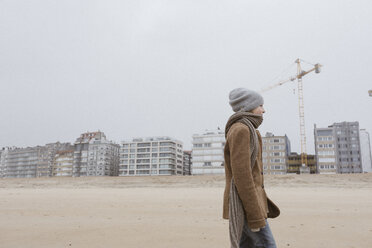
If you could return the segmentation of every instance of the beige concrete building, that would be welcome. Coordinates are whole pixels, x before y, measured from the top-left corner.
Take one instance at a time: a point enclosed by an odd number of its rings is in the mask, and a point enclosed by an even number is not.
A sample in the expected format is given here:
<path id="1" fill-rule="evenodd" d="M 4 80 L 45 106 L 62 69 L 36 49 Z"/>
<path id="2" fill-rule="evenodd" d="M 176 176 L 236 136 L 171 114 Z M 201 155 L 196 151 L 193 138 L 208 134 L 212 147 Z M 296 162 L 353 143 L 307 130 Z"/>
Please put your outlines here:
<path id="1" fill-rule="evenodd" d="M 262 137 L 263 147 L 262 155 L 263 161 L 264 174 L 287 174 L 288 163 L 287 158 L 291 150 L 290 146 L 290 142 L 287 136 L 276 136 L 271 133 L 266 133 L 265 137 Z"/>
<path id="2" fill-rule="evenodd" d="M 73 173 L 73 168 L 74 154 L 73 145 L 70 150 L 68 150 L 58 151 L 55 155 L 54 159 L 52 172 L 52 176 L 67 176 L 72 177 Z"/>

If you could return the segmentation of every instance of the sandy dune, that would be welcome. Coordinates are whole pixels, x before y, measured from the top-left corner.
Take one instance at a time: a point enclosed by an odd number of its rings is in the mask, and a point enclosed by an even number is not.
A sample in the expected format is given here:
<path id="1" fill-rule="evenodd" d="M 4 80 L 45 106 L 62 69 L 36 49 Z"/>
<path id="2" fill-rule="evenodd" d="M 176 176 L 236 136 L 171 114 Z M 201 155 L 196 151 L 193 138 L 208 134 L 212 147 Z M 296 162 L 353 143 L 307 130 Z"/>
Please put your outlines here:
<path id="1" fill-rule="evenodd" d="M 155 248 L 172 247 L 229 247 L 228 232 L 228 221 L 221 219 L 224 176 L 214 176 L 164 177 L 96 178 L 53 178 L 31 179 L 0 179 L 0 248 L 6 248 L 97 247 L 151 247 Z M 280 207 L 282 212 L 280 217 L 269 222 L 279 247 L 314 248 L 360 248 L 372 248 L 372 174 L 360 174 L 358 175 L 303 175 L 267 176 L 265 182 L 268 194 Z"/>

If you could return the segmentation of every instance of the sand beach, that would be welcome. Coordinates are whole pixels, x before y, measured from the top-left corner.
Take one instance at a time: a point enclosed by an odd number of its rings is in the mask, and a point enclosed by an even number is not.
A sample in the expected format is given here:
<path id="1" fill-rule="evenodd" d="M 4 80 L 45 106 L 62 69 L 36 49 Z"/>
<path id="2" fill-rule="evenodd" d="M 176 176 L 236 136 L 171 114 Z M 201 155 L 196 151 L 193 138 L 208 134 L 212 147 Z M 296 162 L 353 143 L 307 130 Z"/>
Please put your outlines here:
<path id="1" fill-rule="evenodd" d="M 0 179 L 0 248 L 49 248 L 53 247 L 110 248 L 122 247 L 183 248 L 229 247 L 228 221 L 222 219 L 222 196 L 224 188 L 224 176 L 212 176 L 115 177 Z M 270 197 L 282 210 L 281 216 L 269 221 L 279 247 L 314 248 L 362 248 L 372 247 L 372 174 L 334 175 L 278 175 L 265 177 L 265 186 Z"/>

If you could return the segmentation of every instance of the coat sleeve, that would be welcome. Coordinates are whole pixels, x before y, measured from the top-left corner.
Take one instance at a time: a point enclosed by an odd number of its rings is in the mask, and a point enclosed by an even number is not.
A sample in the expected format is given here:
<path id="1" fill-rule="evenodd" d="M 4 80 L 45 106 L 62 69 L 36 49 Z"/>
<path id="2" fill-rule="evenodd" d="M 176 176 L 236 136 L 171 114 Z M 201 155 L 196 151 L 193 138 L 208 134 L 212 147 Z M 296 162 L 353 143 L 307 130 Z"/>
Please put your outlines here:
<path id="1" fill-rule="evenodd" d="M 240 199 L 241 199 L 247 221 L 248 227 L 252 229 L 264 227 L 266 225 L 265 221 L 265 217 L 261 208 L 258 195 L 253 178 L 251 165 L 250 148 L 250 136 L 249 129 L 244 126 L 240 126 L 230 131 L 232 131 L 229 136 L 230 152 L 230 159 L 232 174 Z"/>

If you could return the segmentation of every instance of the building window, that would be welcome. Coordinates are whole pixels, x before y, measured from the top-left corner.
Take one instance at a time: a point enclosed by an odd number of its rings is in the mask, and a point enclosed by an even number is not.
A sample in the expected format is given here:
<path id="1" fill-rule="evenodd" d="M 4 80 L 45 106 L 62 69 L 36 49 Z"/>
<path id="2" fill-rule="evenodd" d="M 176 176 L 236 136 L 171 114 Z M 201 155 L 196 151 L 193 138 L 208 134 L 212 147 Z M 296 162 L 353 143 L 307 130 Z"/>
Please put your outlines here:
<path id="1" fill-rule="evenodd" d="M 150 143 L 139 143 L 138 142 L 137 147 L 149 147 L 150 145 Z"/>
<path id="2" fill-rule="evenodd" d="M 284 162 L 284 159 L 274 158 L 276 159 L 270 159 L 270 162 L 275 163 L 279 163 Z"/>
<path id="3" fill-rule="evenodd" d="M 331 162 L 335 162 L 335 158 L 319 158 L 319 162 L 324 162 L 322 163 Z"/>
<path id="4" fill-rule="evenodd" d="M 282 168 L 282 166 L 278 165 L 274 165 L 270 167 L 272 171 L 273 170 L 281 170 Z"/>
<path id="5" fill-rule="evenodd" d="M 276 145 L 274 146 L 270 146 L 270 150 L 283 150 L 283 146 Z"/>
<path id="6" fill-rule="evenodd" d="M 202 166 L 211 166 L 212 165 L 211 162 L 204 162 L 204 165 Z"/>

